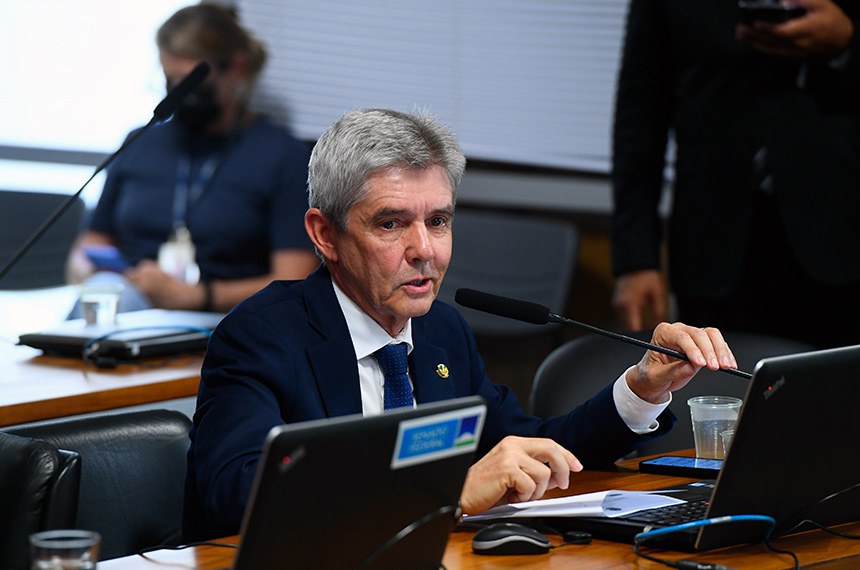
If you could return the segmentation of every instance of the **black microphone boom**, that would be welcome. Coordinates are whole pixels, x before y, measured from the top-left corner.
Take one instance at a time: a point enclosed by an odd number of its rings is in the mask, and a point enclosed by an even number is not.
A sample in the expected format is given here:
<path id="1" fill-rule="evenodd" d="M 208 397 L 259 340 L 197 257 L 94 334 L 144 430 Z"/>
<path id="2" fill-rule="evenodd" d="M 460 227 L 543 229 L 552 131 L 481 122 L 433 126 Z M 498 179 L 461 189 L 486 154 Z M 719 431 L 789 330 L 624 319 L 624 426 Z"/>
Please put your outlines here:
<path id="1" fill-rule="evenodd" d="M 42 225 L 23 245 L 0 270 L 0 280 L 4 277 L 16 264 L 73 204 L 90 182 L 103 170 L 126 148 L 156 122 L 163 120 L 172 115 L 183 99 L 203 82 L 209 73 L 211 66 L 205 62 L 201 62 L 178 84 L 173 88 L 155 108 L 152 117 L 149 122 L 130 137 L 113 153 L 108 156 L 95 170 L 79 189 L 50 216 Z"/>
<path id="2" fill-rule="evenodd" d="M 465 307 L 496 315 L 534 324 L 546 324 L 550 322 L 569 324 L 594 333 L 687 361 L 688 357 L 683 353 L 631 337 L 603 329 L 584 323 L 563 317 L 553 313 L 545 306 L 535 303 L 518 300 L 491 294 L 471 289 L 458 289 L 455 294 L 455 301 Z M 752 378 L 751 374 L 740 370 L 728 369 L 719 369 L 723 372 L 747 379 Z"/>
<path id="3" fill-rule="evenodd" d="M 205 61 L 198 64 L 173 88 L 168 92 L 166 96 L 155 108 L 153 112 L 153 116 L 154 120 L 162 120 L 172 115 L 181 103 L 184 98 L 198 87 L 206 78 L 210 72 L 211 66 Z"/>
<path id="4" fill-rule="evenodd" d="M 549 320 L 550 310 L 546 307 L 536 303 L 522 301 L 465 288 L 456 290 L 455 301 L 461 305 L 476 310 L 533 324 L 546 324 Z"/>

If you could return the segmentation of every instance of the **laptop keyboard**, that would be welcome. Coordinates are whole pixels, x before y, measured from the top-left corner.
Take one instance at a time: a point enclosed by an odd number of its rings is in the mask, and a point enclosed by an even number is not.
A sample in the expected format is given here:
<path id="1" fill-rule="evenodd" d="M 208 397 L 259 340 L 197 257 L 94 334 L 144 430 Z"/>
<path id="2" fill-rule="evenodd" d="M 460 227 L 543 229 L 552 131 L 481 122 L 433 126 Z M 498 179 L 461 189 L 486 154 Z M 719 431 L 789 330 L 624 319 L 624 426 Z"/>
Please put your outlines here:
<path id="1" fill-rule="evenodd" d="M 699 500 L 689 501 L 681 504 L 640 511 L 624 518 L 627 520 L 644 523 L 656 527 L 670 526 L 704 518 L 710 501 L 703 498 Z"/>

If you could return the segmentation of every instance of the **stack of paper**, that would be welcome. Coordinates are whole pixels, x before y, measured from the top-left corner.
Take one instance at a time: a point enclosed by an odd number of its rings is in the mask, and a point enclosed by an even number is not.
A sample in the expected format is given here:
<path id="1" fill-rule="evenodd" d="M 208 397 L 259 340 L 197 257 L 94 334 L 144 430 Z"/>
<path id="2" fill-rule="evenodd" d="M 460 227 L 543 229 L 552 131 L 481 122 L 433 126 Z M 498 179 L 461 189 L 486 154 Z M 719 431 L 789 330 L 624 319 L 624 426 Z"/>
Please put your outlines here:
<path id="1" fill-rule="evenodd" d="M 685 501 L 656 492 L 610 490 L 559 498 L 538 500 L 499 506 L 477 515 L 464 515 L 464 520 L 475 521 L 502 518 L 527 517 L 555 517 L 604 516 L 610 518 L 628 515 L 639 511 L 684 503 Z"/>

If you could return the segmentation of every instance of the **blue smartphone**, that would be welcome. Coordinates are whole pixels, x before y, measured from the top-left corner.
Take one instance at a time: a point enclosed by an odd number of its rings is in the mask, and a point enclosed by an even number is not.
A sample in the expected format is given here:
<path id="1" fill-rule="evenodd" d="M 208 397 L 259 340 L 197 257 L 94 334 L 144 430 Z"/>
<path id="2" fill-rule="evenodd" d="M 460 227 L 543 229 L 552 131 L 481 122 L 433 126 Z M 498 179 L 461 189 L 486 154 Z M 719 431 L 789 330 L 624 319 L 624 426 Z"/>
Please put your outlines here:
<path id="1" fill-rule="evenodd" d="M 84 253 L 97 270 L 104 271 L 111 271 L 120 273 L 131 266 L 117 248 L 111 245 L 89 245 L 84 247 Z"/>
<path id="2" fill-rule="evenodd" d="M 723 459 L 705 459 L 692 457 L 667 455 L 645 460 L 639 463 L 639 471 L 643 473 L 649 473 L 674 476 L 712 479 L 716 478 L 723 464 Z"/>

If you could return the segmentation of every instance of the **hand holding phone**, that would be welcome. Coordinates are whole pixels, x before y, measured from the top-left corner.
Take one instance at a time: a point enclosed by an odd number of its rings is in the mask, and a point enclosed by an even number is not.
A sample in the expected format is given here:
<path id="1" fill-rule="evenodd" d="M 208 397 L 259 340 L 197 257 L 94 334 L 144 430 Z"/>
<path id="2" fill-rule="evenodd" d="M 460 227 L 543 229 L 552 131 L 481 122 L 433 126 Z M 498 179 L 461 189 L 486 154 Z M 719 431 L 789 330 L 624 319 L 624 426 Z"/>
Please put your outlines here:
<path id="1" fill-rule="evenodd" d="M 759 21 L 777 24 L 782 23 L 798 17 L 803 16 L 806 12 L 805 8 L 798 6 L 784 5 L 778 2 L 759 1 L 749 0 L 739 0 L 738 4 L 741 11 L 741 23 L 750 26 Z"/>

